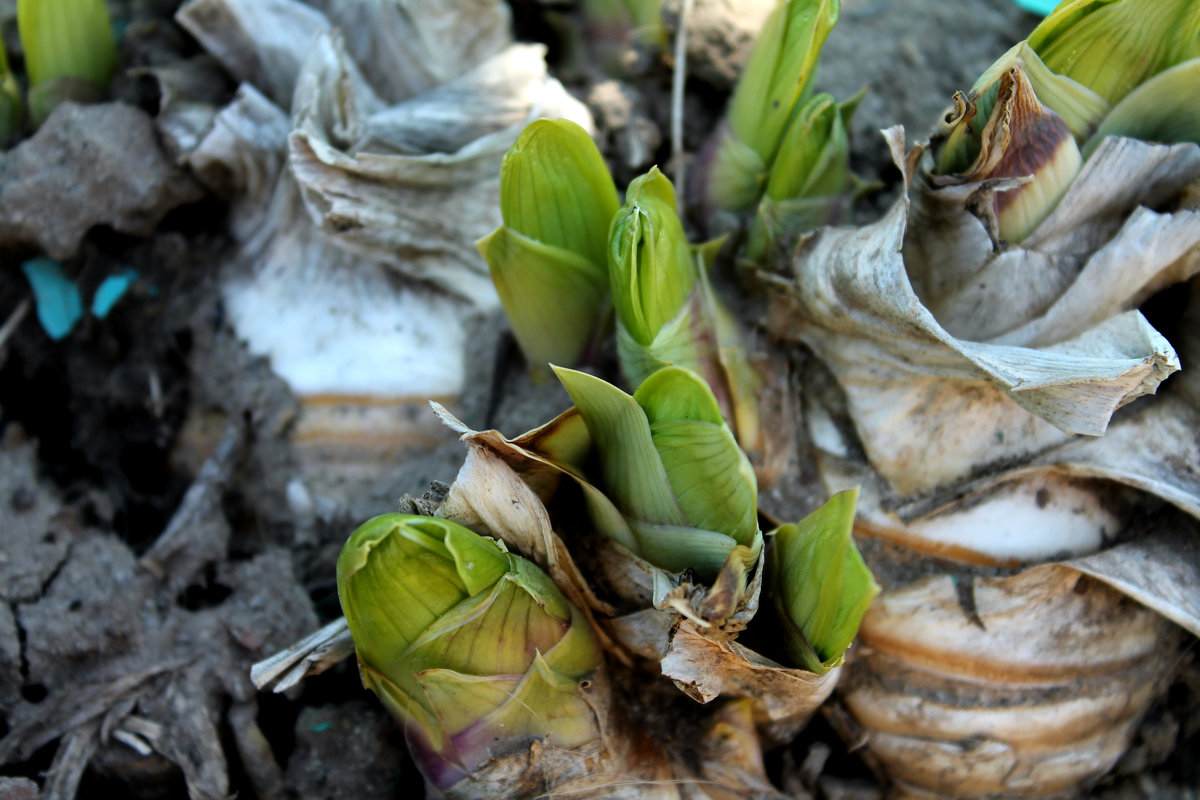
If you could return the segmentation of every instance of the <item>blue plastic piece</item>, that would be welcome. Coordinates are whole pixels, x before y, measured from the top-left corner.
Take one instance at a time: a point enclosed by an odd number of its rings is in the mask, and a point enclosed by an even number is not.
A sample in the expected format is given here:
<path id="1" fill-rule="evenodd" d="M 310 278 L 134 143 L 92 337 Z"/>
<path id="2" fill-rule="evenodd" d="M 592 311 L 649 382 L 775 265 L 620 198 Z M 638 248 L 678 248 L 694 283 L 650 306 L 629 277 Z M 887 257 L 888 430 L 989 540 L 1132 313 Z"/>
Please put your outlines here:
<path id="1" fill-rule="evenodd" d="M 105 318 L 119 299 L 125 294 L 137 278 L 138 274 L 135 270 L 128 268 L 119 273 L 105 278 L 96 290 L 93 296 L 91 306 L 91 314 L 99 319 Z"/>
<path id="2" fill-rule="evenodd" d="M 22 268 L 33 291 L 38 319 L 46 333 L 55 341 L 65 338 L 73 329 L 82 316 L 82 303 L 80 293 L 75 283 L 65 276 L 59 263 L 50 259 L 38 258 L 23 263 Z"/>
<path id="3" fill-rule="evenodd" d="M 1046 15 L 1055 9 L 1060 0 L 1014 0 L 1017 6 L 1036 14 Z"/>

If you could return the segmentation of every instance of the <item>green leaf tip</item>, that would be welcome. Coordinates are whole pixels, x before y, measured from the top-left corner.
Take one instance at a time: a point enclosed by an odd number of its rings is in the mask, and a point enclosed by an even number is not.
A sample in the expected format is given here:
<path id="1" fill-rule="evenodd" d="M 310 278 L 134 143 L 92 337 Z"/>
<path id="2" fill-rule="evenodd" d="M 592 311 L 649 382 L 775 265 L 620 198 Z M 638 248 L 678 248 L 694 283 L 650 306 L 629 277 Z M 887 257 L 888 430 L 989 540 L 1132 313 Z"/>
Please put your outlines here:
<path id="1" fill-rule="evenodd" d="M 650 344 L 668 322 L 677 316 L 689 298 L 697 279 L 697 269 L 692 250 L 676 211 L 674 186 L 656 167 L 632 182 L 628 188 L 625 204 L 613 219 L 609 234 L 608 266 L 614 305 L 618 321 L 634 340 L 644 346 Z"/>
<path id="2" fill-rule="evenodd" d="M 774 544 L 768 560 L 768 586 L 784 629 L 784 643 L 789 656 L 798 665 L 812 672 L 823 673 L 841 663 L 845 652 L 856 635 L 863 616 L 880 589 L 853 543 L 852 532 L 858 488 L 837 493 L 823 506 L 797 523 L 784 525 L 772 533 Z"/>

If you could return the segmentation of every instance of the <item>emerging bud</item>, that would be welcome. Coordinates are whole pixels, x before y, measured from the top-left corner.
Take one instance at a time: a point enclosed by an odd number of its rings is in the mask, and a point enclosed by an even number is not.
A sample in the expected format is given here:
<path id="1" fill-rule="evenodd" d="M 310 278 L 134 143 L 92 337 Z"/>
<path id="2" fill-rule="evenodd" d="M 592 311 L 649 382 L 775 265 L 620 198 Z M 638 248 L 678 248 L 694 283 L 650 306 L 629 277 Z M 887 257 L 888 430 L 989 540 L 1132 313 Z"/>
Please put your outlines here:
<path id="1" fill-rule="evenodd" d="M 610 234 L 609 272 L 618 322 L 639 345 L 649 345 L 668 322 L 677 316 L 695 286 L 697 270 L 692 251 L 676 212 L 676 196 L 671 182 L 655 167 L 629 184 L 625 204 L 613 219 Z"/>
<path id="2" fill-rule="evenodd" d="M 610 519 L 599 522 L 596 527 L 652 564 L 675 573 L 691 568 L 704 580 L 714 578 L 735 548 L 741 547 L 753 555 L 744 560 L 751 564 L 762 546 L 757 521 L 757 483 L 752 467 L 723 420 L 717 402 L 707 384 L 690 370 L 667 366 L 647 378 L 632 397 L 598 378 L 568 369 L 555 370 L 583 419 L 598 454 L 601 476 L 597 483 L 624 520 L 615 527 Z M 594 515 L 602 510 L 589 501 Z"/>
<path id="3" fill-rule="evenodd" d="M 709 266 L 721 242 L 694 247 L 689 244 L 676 211 L 674 186 L 662 173 L 655 169 L 631 182 L 625 204 L 614 219 L 610 233 L 609 268 L 617 320 L 618 350 L 623 373 L 630 385 L 637 386 L 662 367 L 674 364 L 691 370 L 707 380 L 726 419 L 734 426 L 738 440 L 748 449 L 754 449 L 760 436 L 757 403 L 758 378 L 748 361 L 736 321 L 714 291 L 708 277 Z"/>
<path id="4" fill-rule="evenodd" d="M 594 711 L 579 692 L 581 682 L 601 665 L 600 650 L 582 615 L 535 565 L 452 521 L 392 513 L 371 519 L 352 534 L 338 560 L 338 593 L 356 648 L 363 681 L 404 725 L 413 755 L 429 781 L 440 790 L 453 785 L 489 758 L 519 752 L 538 739 L 562 747 L 575 747 L 595 740 L 599 734 Z"/>
<path id="5" fill-rule="evenodd" d="M 962 181 L 1031 176 L 1034 182 L 996 194 L 997 221 L 1001 238 L 1017 243 L 1030 234 L 1057 205 L 1081 167 L 1083 153 L 1091 153 L 1104 135 L 1125 135 L 1161 141 L 1200 140 L 1200 124 L 1195 123 L 1194 103 L 1179 100 L 1195 87 L 1196 68 L 1187 66 L 1200 59 L 1200 6 L 1185 0 L 1067 0 L 1043 21 L 1025 41 L 1015 46 L 984 73 L 968 95 L 958 95 L 949 122 L 949 134 L 938 156 L 938 172 Z"/>
<path id="6" fill-rule="evenodd" d="M 801 106 L 788 126 L 768 178 L 764 195 L 749 234 L 745 255 L 752 263 L 761 261 L 773 244 L 788 243 L 798 234 L 814 229 L 827 222 L 845 200 L 851 186 L 848 126 L 862 94 L 843 104 L 838 104 L 831 95 L 823 93 L 812 97 Z"/>
<path id="7" fill-rule="evenodd" d="M 111 22 L 105 0 L 17 0 L 17 19 L 30 87 L 29 100 L 31 115 L 38 124 L 47 117 L 54 106 L 63 100 L 91 101 L 101 97 L 117 68 L 118 54 Z"/>
<path id="8" fill-rule="evenodd" d="M 749 209 L 758 200 L 768 173 L 777 156 L 782 138 L 796 108 L 808 94 L 824 41 L 836 23 L 840 12 L 840 0 L 781 0 L 765 22 L 729 104 L 704 191 L 706 207 L 734 211 Z"/>
<path id="9" fill-rule="evenodd" d="M 823 506 L 797 523 L 784 525 L 773 532 L 774 545 L 768 560 L 768 589 L 784 626 L 784 645 L 790 658 L 802 668 L 821 674 L 842 663 L 845 652 L 856 635 L 863 616 L 880 589 L 853 543 L 852 530 L 858 489 L 838 493 Z"/>
<path id="10" fill-rule="evenodd" d="M 1008 241 L 1019 242 L 1029 235 L 1056 206 L 1083 165 L 1080 150 L 1065 121 L 1056 113 L 1040 103 L 1028 78 L 1020 66 L 1013 66 L 1001 79 L 995 104 L 980 138 L 979 151 L 974 164 L 956 177 L 968 181 L 1014 177 L 1033 176 L 1032 181 L 996 194 L 994 200 L 999 236 Z M 966 125 L 965 119 L 950 124 Z M 971 114 L 970 104 L 963 113 Z"/>
<path id="11" fill-rule="evenodd" d="M 488 263 L 494 283 L 521 348 L 536 370 L 550 363 L 578 363 L 595 343 L 610 306 L 606 255 L 608 226 L 620 206 L 614 182 L 590 135 L 572 121 L 542 119 L 528 125 L 503 160 L 501 171 L 501 209 L 503 225 L 476 244 Z"/>

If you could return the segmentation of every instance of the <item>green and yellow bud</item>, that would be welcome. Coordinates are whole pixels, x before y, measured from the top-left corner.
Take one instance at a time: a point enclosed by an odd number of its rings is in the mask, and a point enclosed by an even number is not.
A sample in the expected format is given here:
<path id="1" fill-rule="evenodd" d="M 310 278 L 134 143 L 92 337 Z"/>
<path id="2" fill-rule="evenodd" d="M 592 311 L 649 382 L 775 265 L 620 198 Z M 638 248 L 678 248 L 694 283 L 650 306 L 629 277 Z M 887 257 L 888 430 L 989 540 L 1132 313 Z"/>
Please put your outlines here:
<path id="1" fill-rule="evenodd" d="M 65 100 L 92 101 L 102 97 L 118 66 L 118 54 L 112 26 L 105 0 L 17 0 L 17 18 L 29 83 L 29 101 L 31 116 L 39 125 L 59 102 Z"/>
<path id="2" fill-rule="evenodd" d="M 974 162 L 967 168 L 957 173 L 957 177 L 966 181 L 1033 176 L 1033 181 L 996 193 L 994 207 L 1000 238 L 1018 243 L 1029 235 L 1057 205 L 1082 167 L 1082 158 L 1076 141 L 1063 118 L 1040 102 L 1028 77 L 1020 66 L 1013 65 L 1001 78 L 990 116 L 978 139 L 978 148 Z M 963 130 L 971 123 L 968 119 L 958 123 Z"/>
<path id="3" fill-rule="evenodd" d="M 1113 106 L 1137 86 L 1165 69 L 1200 55 L 1200 7 L 1192 0 L 1068 0 L 1062 3 L 1033 30 L 1027 41 L 1050 71 L 1071 79 L 1095 92 Z"/>
<path id="4" fill-rule="evenodd" d="M 405 726 L 413 755 L 428 780 L 440 790 L 452 785 L 490 758 L 523 751 L 535 740 L 570 748 L 594 741 L 600 735 L 595 713 L 580 692 L 580 684 L 599 667 L 602 654 L 586 621 L 539 568 L 496 543 L 448 520 L 392 513 L 372 519 L 355 531 L 343 548 L 337 567 L 338 593 L 355 645 L 363 682 Z"/>
<path id="5" fill-rule="evenodd" d="M 784 629 L 784 645 L 790 659 L 804 669 L 821 674 L 842 663 L 845 652 L 857 634 L 863 616 L 880 589 L 853 543 L 852 532 L 858 489 L 838 493 L 819 509 L 795 524 L 783 525 L 771 534 L 773 542 L 767 565 L 768 590 Z"/>
<path id="6" fill-rule="evenodd" d="M 5 49 L 2 40 L 0 40 L 0 148 L 5 147 L 13 139 L 20 129 L 23 115 L 20 89 L 14 75 L 10 70 Z"/>
<path id="7" fill-rule="evenodd" d="M 756 446 L 759 436 L 757 398 L 758 378 L 748 361 L 737 323 L 711 286 L 707 273 L 721 242 L 692 247 L 688 242 L 675 205 L 676 197 L 672 183 L 655 168 L 630 183 L 625 204 L 613 220 L 610 235 L 609 271 L 617 322 L 618 354 L 626 381 L 635 387 L 664 366 L 679 365 L 706 378 L 727 420 L 734 426 L 739 441 L 750 450 Z"/>
<path id="8" fill-rule="evenodd" d="M 486 261 L 519 344 L 536 370 L 550 363 L 574 364 L 584 359 L 601 334 L 610 306 L 606 251 L 609 225 L 620 205 L 615 185 L 603 159 L 588 133 L 572 121 L 541 119 L 528 125 L 504 158 L 501 169 L 501 227 L 476 244 Z"/>
<path id="9" fill-rule="evenodd" d="M 667 323 L 674 319 L 691 296 L 697 280 L 697 268 L 693 252 L 676 211 L 676 195 L 671 183 L 655 166 L 650 172 L 634 180 L 627 189 L 625 204 L 613 219 L 610 231 L 609 275 L 618 322 L 635 342 L 643 346 L 649 345 Z"/>
<path id="10" fill-rule="evenodd" d="M 739 211 L 751 208 L 759 199 L 786 130 L 798 107 L 809 94 L 822 47 L 840 14 L 840 0 L 781 0 L 765 22 L 730 101 L 710 164 L 704 190 L 706 208 Z"/>
<path id="11" fill-rule="evenodd" d="M 1015 46 L 982 75 L 969 94 L 955 96 L 955 110 L 948 119 L 949 133 L 937 157 L 938 173 L 965 181 L 1032 176 L 1034 181 L 996 193 L 996 211 L 1001 239 L 1018 242 L 1028 236 L 1055 207 L 1079 171 L 1085 153 L 1092 152 L 1102 135 L 1131 135 L 1159 141 L 1192 141 L 1200 137 L 1190 96 L 1194 71 L 1186 66 L 1200 57 L 1200 5 L 1184 0 L 1067 0 L 1043 21 L 1025 41 Z"/>
<path id="12" fill-rule="evenodd" d="M 818 94 L 803 103 L 788 127 L 769 175 L 756 218 L 750 227 L 745 257 L 752 262 L 761 262 L 772 247 L 794 241 L 797 235 L 812 230 L 829 221 L 839 207 L 847 201 L 852 183 L 849 161 L 849 124 L 862 94 L 840 105 L 828 94 Z"/>
<path id="13" fill-rule="evenodd" d="M 757 483 L 753 469 L 723 419 L 714 395 L 704 380 L 690 370 L 667 366 L 646 379 L 632 397 L 598 378 L 575 370 L 555 369 L 588 429 L 601 471 L 596 483 L 621 516 L 621 520 L 598 519 L 602 509 L 588 499 L 597 528 L 652 564 L 672 572 L 693 571 L 704 580 L 712 580 L 735 551 L 743 564 L 752 565 L 760 552 L 762 539 L 757 522 Z"/>

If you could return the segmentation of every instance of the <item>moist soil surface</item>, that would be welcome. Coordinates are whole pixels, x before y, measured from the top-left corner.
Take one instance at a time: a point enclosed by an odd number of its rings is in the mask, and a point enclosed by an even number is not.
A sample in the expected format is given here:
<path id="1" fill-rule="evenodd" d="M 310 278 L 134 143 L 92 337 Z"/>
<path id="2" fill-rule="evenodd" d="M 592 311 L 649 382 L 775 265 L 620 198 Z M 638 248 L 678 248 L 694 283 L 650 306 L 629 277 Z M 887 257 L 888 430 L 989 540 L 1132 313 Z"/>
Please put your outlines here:
<path id="1" fill-rule="evenodd" d="M 162 101 L 155 82 L 134 72 L 116 80 L 107 112 L 68 108 L 38 150 L 0 155 L 0 206 L 24 207 L 23 222 L 0 232 L 0 682 L 0 797 L 131 797 L 347 798 L 419 797 L 424 790 L 398 728 L 362 686 L 351 658 L 282 695 L 254 690 L 249 666 L 340 616 L 333 573 L 340 546 L 359 522 L 453 479 L 465 451 L 449 429 L 413 446 L 364 460 L 297 444 L 293 435 L 300 402 L 264 359 L 250 354 L 226 320 L 219 285 L 232 257 L 227 201 L 165 160 L 152 163 L 130 137 L 146 135 Z M 902 123 L 913 139 L 931 130 L 956 90 L 967 90 L 981 70 L 1031 29 L 1038 19 L 1001 0 L 843 0 L 841 20 L 824 49 L 817 86 L 841 98 L 869 88 L 852 122 L 853 168 L 877 189 L 854 208 L 851 221 L 871 221 L 894 199 L 899 179 L 877 130 Z M 619 186 L 655 163 L 669 165 L 671 67 L 651 54 L 633 53 L 625 80 L 600 86 L 590 65 L 569 56 L 544 3 L 513 0 L 517 36 L 549 43 L 550 66 L 608 129 L 605 148 Z M 1200 785 L 1197 670 L 1190 652 L 1178 682 L 1152 711 L 1128 756 L 1092 792 L 1101 797 L 1195 798 Z M 466 424 L 516 435 L 566 408 L 565 394 L 531 381 L 498 315 L 473 321 L 466 392 L 450 405 Z M 885 793 L 869 762 L 854 751 L 835 701 L 790 746 L 767 753 L 768 771 L 778 782 L 823 798 L 879 798 Z M 87 314 L 64 338 L 53 340 L 39 319 L 21 263 L 53 256 L 88 299 L 106 278 L 133 269 L 137 278 L 108 314 Z M 116 18 L 125 22 L 122 58 L 127 67 L 147 67 L 200 56 L 202 49 L 171 21 L 176 2 L 113 3 Z M 723 109 L 734 72 L 699 55 L 686 87 L 684 150 L 697 153 Z M 797 518 L 819 501 L 799 463 L 764 502 L 777 515 Z M 11 3 L 0 2 L 0 22 L 15 67 L 21 66 Z M 145 163 L 106 168 L 106 149 L 143 155 Z M 214 67 L 209 90 L 215 100 L 230 97 L 235 86 Z M 627 123 L 629 96 L 636 96 L 637 126 Z"/>

